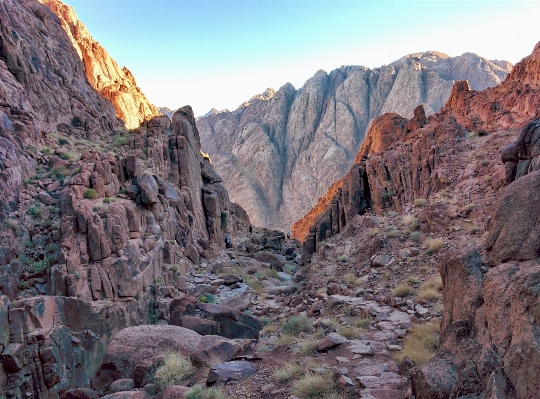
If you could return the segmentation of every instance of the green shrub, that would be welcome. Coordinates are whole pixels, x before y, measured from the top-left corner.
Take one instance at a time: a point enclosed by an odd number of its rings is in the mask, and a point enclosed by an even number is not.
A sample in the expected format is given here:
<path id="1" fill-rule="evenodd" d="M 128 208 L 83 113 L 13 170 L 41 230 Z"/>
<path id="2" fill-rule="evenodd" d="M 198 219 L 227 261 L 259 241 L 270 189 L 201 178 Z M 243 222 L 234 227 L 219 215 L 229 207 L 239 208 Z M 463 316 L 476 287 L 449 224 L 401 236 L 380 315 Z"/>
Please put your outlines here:
<path id="1" fill-rule="evenodd" d="M 123 146 L 129 144 L 129 138 L 124 136 L 116 136 L 114 140 L 113 141 L 113 145 L 117 146 L 118 147 Z"/>
<path id="2" fill-rule="evenodd" d="M 60 138 L 58 141 L 59 145 L 68 145 L 70 144 L 68 140 L 64 138 Z"/>
<path id="3" fill-rule="evenodd" d="M 66 177 L 70 175 L 71 171 L 68 168 L 64 167 L 61 167 L 57 168 L 53 168 L 51 171 L 51 176 L 57 180 L 62 180 Z"/>
<path id="4" fill-rule="evenodd" d="M 29 215 L 33 216 L 31 217 L 36 217 L 40 215 L 41 211 L 41 209 L 40 204 L 36 203 L 36 204 L 29 208 L 28 211 Z"/>
<path id="5" fill-rule="evenodd" d="M 348 273 L 344 275 L 343 280 L 348 284 L 353 284 L 356 279 L 356 277 L 354 273 Z"/>
<path id="6" fill-rule="evenodd" d="M 87 189 L 84 194 L 84 198 L 89 199 L 95 199 L 99 196 L 96 190 L 92 189 Z"/>
<path id="7" fill-rule="evenodd" d="M 418 231 L 414 231 L 410 233 L 409 236 L 410 239 L 415 242 L 419 242 L 420 241 L 422 236 L 422 232 Z"/>
<path id="8" fill-rule="evenodd" d="M 64 153 L 59 156 L 59 157 L 64 160 L 68 160 L 71 159 L 71 155 L 68 153 Z"/>
<path id="9" fill-rule="evenodd" d="M 179 385 L 184 380 L 193 374 L 195 370 L 193 365 L 190 359 L 184 357 L 179 353 L 170 351 L 166 353 L 163 365 L 157 369 L 154 375 L 154 381 L 162 391 L 169 386 L 174 385 Z"/>
<path id="10" fill-rule="evenodd" d="M 109 204 L 111 201 L 112 200 L 108 197 L 107 197 L 103 199 L 103 201 L 105 204 Z"/>
<path id="11" fill-rule="evenodd" d="M 50 148 L 46 147 L 40 150 L 41 154 L 45 156 L 49 156 L 53 154 L 53 150 Z"/>
<path id="12" fill-rule="evenodd" d="M 307 332 L 311 331 L 313 327 L 312 323 L 308 317 L 304 316 L 295 316 L 290 318 L 283 324 L 281 328 L 281 332 L 285 334 L 296 335 L 302 332 Z"/>
<path id="13" fill-rule="evenodd" d="M 225 399 L 225 397 L 221 391 L 214 387 L 211 387 L 205 390 L 202 386 L 198 385 L 193 387 L 188 391 L 187 391 L 185 395 L 186 399 Z"/>

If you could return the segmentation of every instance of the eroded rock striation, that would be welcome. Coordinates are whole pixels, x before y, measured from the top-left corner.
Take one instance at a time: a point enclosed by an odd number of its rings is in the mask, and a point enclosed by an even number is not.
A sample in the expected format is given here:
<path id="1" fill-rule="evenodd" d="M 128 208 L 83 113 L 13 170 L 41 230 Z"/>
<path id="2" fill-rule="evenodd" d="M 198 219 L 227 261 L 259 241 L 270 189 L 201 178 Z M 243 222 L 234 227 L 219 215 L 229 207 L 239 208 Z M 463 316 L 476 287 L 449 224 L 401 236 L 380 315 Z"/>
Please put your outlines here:
<path id="1" fill-rule="evenodd" d="M 203 149 L 209 153 L 218 172 L 223 178 L 233 200 L 244 207 L 255 225 L 290 230 L 293 223 L 313 207 L 335 181 L 339 180 L 352 165 L 371 120 L 386 112 L 395 112 L 407 118 L 413 117 L 413 110 L 421 103 L 428 116 L 443 107 L 451 93 L 454 80 L 468 79 L 472 87 L 478 90 L 497 86 L 510 71 L 470 52 L 454 58 L 434 51 L 409 55 L 389 65 L 374 69 L 357 66 L 345 66 L 328 73 L 320 70 L 298 90 L 288 83 L 277 91 L 269 90 L 245 103 L 234 112 L 214 112 L 198 120 Z"/>

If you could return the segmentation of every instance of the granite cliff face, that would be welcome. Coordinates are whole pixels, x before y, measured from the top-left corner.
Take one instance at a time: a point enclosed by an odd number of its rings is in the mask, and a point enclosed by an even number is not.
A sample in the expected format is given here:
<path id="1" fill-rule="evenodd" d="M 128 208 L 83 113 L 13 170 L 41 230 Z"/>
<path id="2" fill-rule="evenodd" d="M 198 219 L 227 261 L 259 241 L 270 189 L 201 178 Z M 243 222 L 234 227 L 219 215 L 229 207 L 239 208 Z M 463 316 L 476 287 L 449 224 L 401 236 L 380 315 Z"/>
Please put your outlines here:
<path id="1" fill-rule="evenodd" d="M 136 128 L 142 122 L 160 114 L 156 107 L 150 103 L 137 85 L 134 76 L 126 67 L 120 68 L 101 45 L 94 40 L 84 25 L 78 18 L 73 8 L 64 4 L 58 0 L 40 0 L 40 2 L 50 8 L 60 20 L 61 25 L 67 34 L 84 65 L 84 71 L 91 86 L 111 102 L 115 108 L 117 117 L 123 121 L 128 129 Z"/>
<path id="2" fill-rule="evenodd" d="M 288 83 L 277 91 L 269 90 L 245 103 L 237 111 L 214 113 L 198 120 L 203 149 L 209 153 L 218 173 L 222 175 L 233 200 L 244 206 L 254 224 L 290 230 L 292 224 L 316 204 L 318 198 L 324 195 L 332 183 L 341 178 L 353 163 L 371 120 L 385 112 L 396 112 L 406 117 L 412 117 L 414 108 L 422 103 L 428 116 L 441 108 L 450 96 L 454 80 L 469 79 L 473 87 L 478 90 L 498 85 L 510 71 L 476 55 L 467 53 L 455 58 L 434 51 L 409 55 L 389 65 L 371 70 L 360 66 L 343 67 L 328 73 L 320 70 L 298 90 Z"/>

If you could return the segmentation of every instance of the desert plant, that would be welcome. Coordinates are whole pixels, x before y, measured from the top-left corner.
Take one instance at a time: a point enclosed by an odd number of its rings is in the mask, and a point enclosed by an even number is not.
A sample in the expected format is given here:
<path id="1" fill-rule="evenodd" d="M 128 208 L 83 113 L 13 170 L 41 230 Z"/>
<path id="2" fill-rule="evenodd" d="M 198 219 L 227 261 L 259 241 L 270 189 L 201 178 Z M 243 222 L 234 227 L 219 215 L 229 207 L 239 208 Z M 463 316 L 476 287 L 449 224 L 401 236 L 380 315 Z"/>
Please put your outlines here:
<path id="1" fill-rule="evenodd" d="M 215 387 L 211 387 L 206 389 L 199 385 L 196 385 L 190 389 L 185 395 L 186 399 L 225 399 L 225 397 L 221 391 Z"/>
<path id="2" fill-rule="evenodd" d="M 282 367 L 277 370 L 273 373 L 273 379 L 281 383 L 285 383 L 289 381 L 297 378 L 303 374 L 304 370 L 298 363 L 292 362 L 286 364 Z"/>
<path id="3" fill-rule="evenodd" d="M 41 207 L 39 203 L 37 203 L 28 209 L 29 216 L 30 215 L 35 218 L 36 217 L 40 215 L 41 211 Z"/>
<path id="4" fill-rule="evenodd" d="M 105 197 L 103 200 L 103 201 L 105 204 L 109 204 L 111 201 L 112 200 L 108 197 Z"/>
<path id="5" fill-rule="evenodd" d="M 62 155 L 61 153 L 59 157 L 64 160 L 67 160 L 71 159 L 71 155 L 68 153 L 63 153 Z"/>
<path id="6" fill-rule="evenodd" d="M 62 180 L 66 177 L 70 175 L 71 171 L 68 168 L 64 167 L 63 167 L 52 168 L 51 173 L 52 177 L 53 177 L 57 180 Z"/>
<path id="7" fill-rule="evenodd" d="M 58 141 L 59 145 L 68 145 L 70 144 L 68 140 L 64 138 L 60 138 Z"/>
<path id="8" fill-rule="evenodd" d="M 363 328 L 364 329 L 371 325 L 372 321 L 372 319 L 370 318 L 359 318 L 361 319 L 356 319 L 353 323 L 354 326 L 359 328 Z"/>
<path id="9" fill-rule="evenodd" d="M 409 236 L 410 239 L 415 242 L 419 242 L 421 240 L 422 234 L 420 231 L 414 231 L 410 233 Z"/>
<path id="10" fill-rule="evenodd" d="M 431 359 L 437 350 L 439 345 L 439 335 L 440 327 L 438 323 L 434 322 L 428 322 L 430 323 L 419 324 L 414 326 L 406 337 L 402 350 L 396 356 L 399 361 L 403 360 L 404 357 L 408 357 L 414 361 L 419 366 L 425 363 Z"/>
<path id="11" fill-rule="evenodd" d="M 311 321 L 308 317 L 304 316 L 293 316 L 284 323 L 281 328 L 282 333 L 287 334 L 296 335 L 302 332 L 308 332 L 312 330 L 313 326 Z"/>
<path id="12" fill-rule="evenodd" d="M 351 340 L 353 339 L 357 339 L 361 332 L 359 329 L 351 327 L 342 327 L 338 329 L 339 334 L 346 338 Z"/>
<path id="13" fill-rule="evenodd" d="M 224 228 L 227 226 L 227 213 L 223 211 L 222 210 L 220 215 L 221 221 L 221 227 Z"/>
<path id="14" fill-rule="evenodd" d="M 432 253 L 437 252 L 441 249 L 444 244 L 443 240 L 439 238 L 431 239 L 432 238 L 427 238 L 424 242 L 425 247 L 426 245 L 427 251 Z"/>
<path id="15" fill-rule="evenodd" d="M 343 254 L 343 255 L 338 256 L 335 260 L 337 262 L 342 263 L 347 262 L 348 258 L 347 256 Z"/>
<path id="16" fill-rule="evenodd" d="M 407 283 L 402 283 L 395 287 L 392 291 L 392 295 L 396 297 L 404 297 L 409 295 L 413 293 L 414 289 Z"/>
<path id="17" fill-rule="evenodd" d="M 469 233 L 473 235 L 477 234 L 480 230 L 480 228 L 476 226 L 474 226 L 469 229 Z"/>
<path id="18" fill-rule="evenodd" d="M 83 195 L 85 199 L 96 199 L 99 195 L 96 190 L 92 189 L 87 189 L 84 193 L 84 195 Z"/>
<path id="19" fill-rule="evenodd" d="M 409 285 L 414 285 L 412 286 L 419 284 L 420 282 L 419 278 L 414 276 L 411 276 L 406 279 L 406 280 Z"/>
<path id="20" fill-rule="evenodd" d="M 467 215 L 474 210 L 475 206 L 476 205 L 472 203 L 468 203 L 470 204 L 467 204 L 460 209 L 460 212 L 466 215 Z"/>
<path id="21" fill-rule="evenodd" d="M 6 221 L 5 222 L 7 227 L 13 230 L 16 230 L 17 226 L 18 228 L 18 224 L 15 220 L 11 219 L 6 219 Z"/>
<path id="22" fill-rule="evenodd" d="M 120 147 L 129 144 L 129 138 L 124 136 L 116 136 L 113 141 L 113 145 L 117 147 Z"/>
<path id="23" fill-rule="evenodd" d="M 426 205 L 427 204 L 427 200 L 422 198 L 418 198 L 414 200 L 414 205 L 417 207 L 422 207 Z"/>
<path id="24" fill-rule="evenodd" d="M 165 355 L 163 363 L 155 372 L 154 377 L 155 382 L 162 391 L 169 386 L 174 385 L 178 385 L 188 377 L 192 375 L 195 369 L 190 359 L 183 357 L 180 353 L 169 351 Z"/>
<path id="25" fill-rule="evenodd" d="M 217 301 L 217 297 L 213 294 L 209 293 L 204 293 L 206 294 L 202 294 L 199 298 L 199 302 L 202 303 L 214 303 Z"/>
<path id="26" fill-rule="evenodd" d="M 303 356 L 309 356 L 315 353 L 317 347 L 318 341 L 315 336 L 309 336 L 301 340 L 296 348 L 295 352 Z"/>
<path id="27" fill-rule="evenodd" d="M 296 341 L 297 338 L 294 336 L 290 334 L 288 334 L 282 333 L 276 341 L 275 344 L 278 346 L 289 345 Z"/>
<path id="28" fill-rule="evenodd" d="M 302 399 L 311 399 L 324 398 L 336 390 L 335 382 L 334 382 L 331 374 L 322 374 L 306 373 L 304 376 L 294 383 L 293 387 L 293 391 L 295 395 Z"/>
<path id="29" fill-rule="evenodd" d="M 348 284 L 353 284 L 356 279 L 356 277 L 354 273 L 346 273 L 343 278 L 344 281 Z"/>
<path id="30" fill-rule="evenodd" d="M 414 216 L 410 214 L 403 216 L 403 223 L 408 227 L 410 231 L 412 231 L 416 230 L 419 226 L 419 220 Z"/>

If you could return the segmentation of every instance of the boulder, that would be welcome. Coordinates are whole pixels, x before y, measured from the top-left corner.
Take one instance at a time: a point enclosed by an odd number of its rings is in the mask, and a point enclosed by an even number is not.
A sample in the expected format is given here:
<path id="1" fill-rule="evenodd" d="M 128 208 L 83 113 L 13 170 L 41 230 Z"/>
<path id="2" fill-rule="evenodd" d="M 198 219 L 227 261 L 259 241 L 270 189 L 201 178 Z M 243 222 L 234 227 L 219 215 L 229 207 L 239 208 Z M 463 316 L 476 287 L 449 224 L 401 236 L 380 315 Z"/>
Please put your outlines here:
<path id="1" fill-rule="evenodd" d="M 74 389 L 69 389 L 64 392 L 60 397 L 62 399 L 98 399 L 99 397 L 98 393 L 95 391 L 91 389 L 87 388 L 76 388 Z"/>
<path id="2" fill-rule="evenodd" d="M 247 378 L 252 375 L 257 371 L 257 367 L 254 364 L 247 361 L 232 361 L 213 366 L 210 371 L 207 380 L 207 385 L 212 385 L 218 382 L 226 383 L 230 381 L 238 381 Z"/>
<path id="3" fill-rule="evenodd" d="M 202 338 L 198 346 L 190 356 L 194 363 L 205 365 L 210 367 L 230 360 L 240 352 L 244 347 L 237 342 L 226 338 L 213 335 L 207 335 Z"/>
<path id="4" fill-rule="evenodd" d="M 347 342 L 346 338 L 336 333 L 329 333 L 322 339 L 321 339 L 317 345 L 317 349 L 318 351 L 323 352 Z"/>
<path id="5" fill-rule="evenodd" d="M 185 316 L 180 319 L 178 324 L 175 324 L 176 320 L 170 321 L 169 320 L 169 324 L 175 325 L 192 330 L 203 336 L 210 335 L 215 335 L 219 334 L 220 330 L 220 324 L 217 322 L 211 320 L 203 319 L 199 317 Z"/>
<path id="6" fill-rule="evenodd" d="M 413 392 L 417 399 L 449 399 L 454 384 L 457 380 L 458 374 L 456 370 L 449 361 L 442 359 L 437 359 L 426 364 L 420 367 L 415 367 L 409 370 Z"/>

